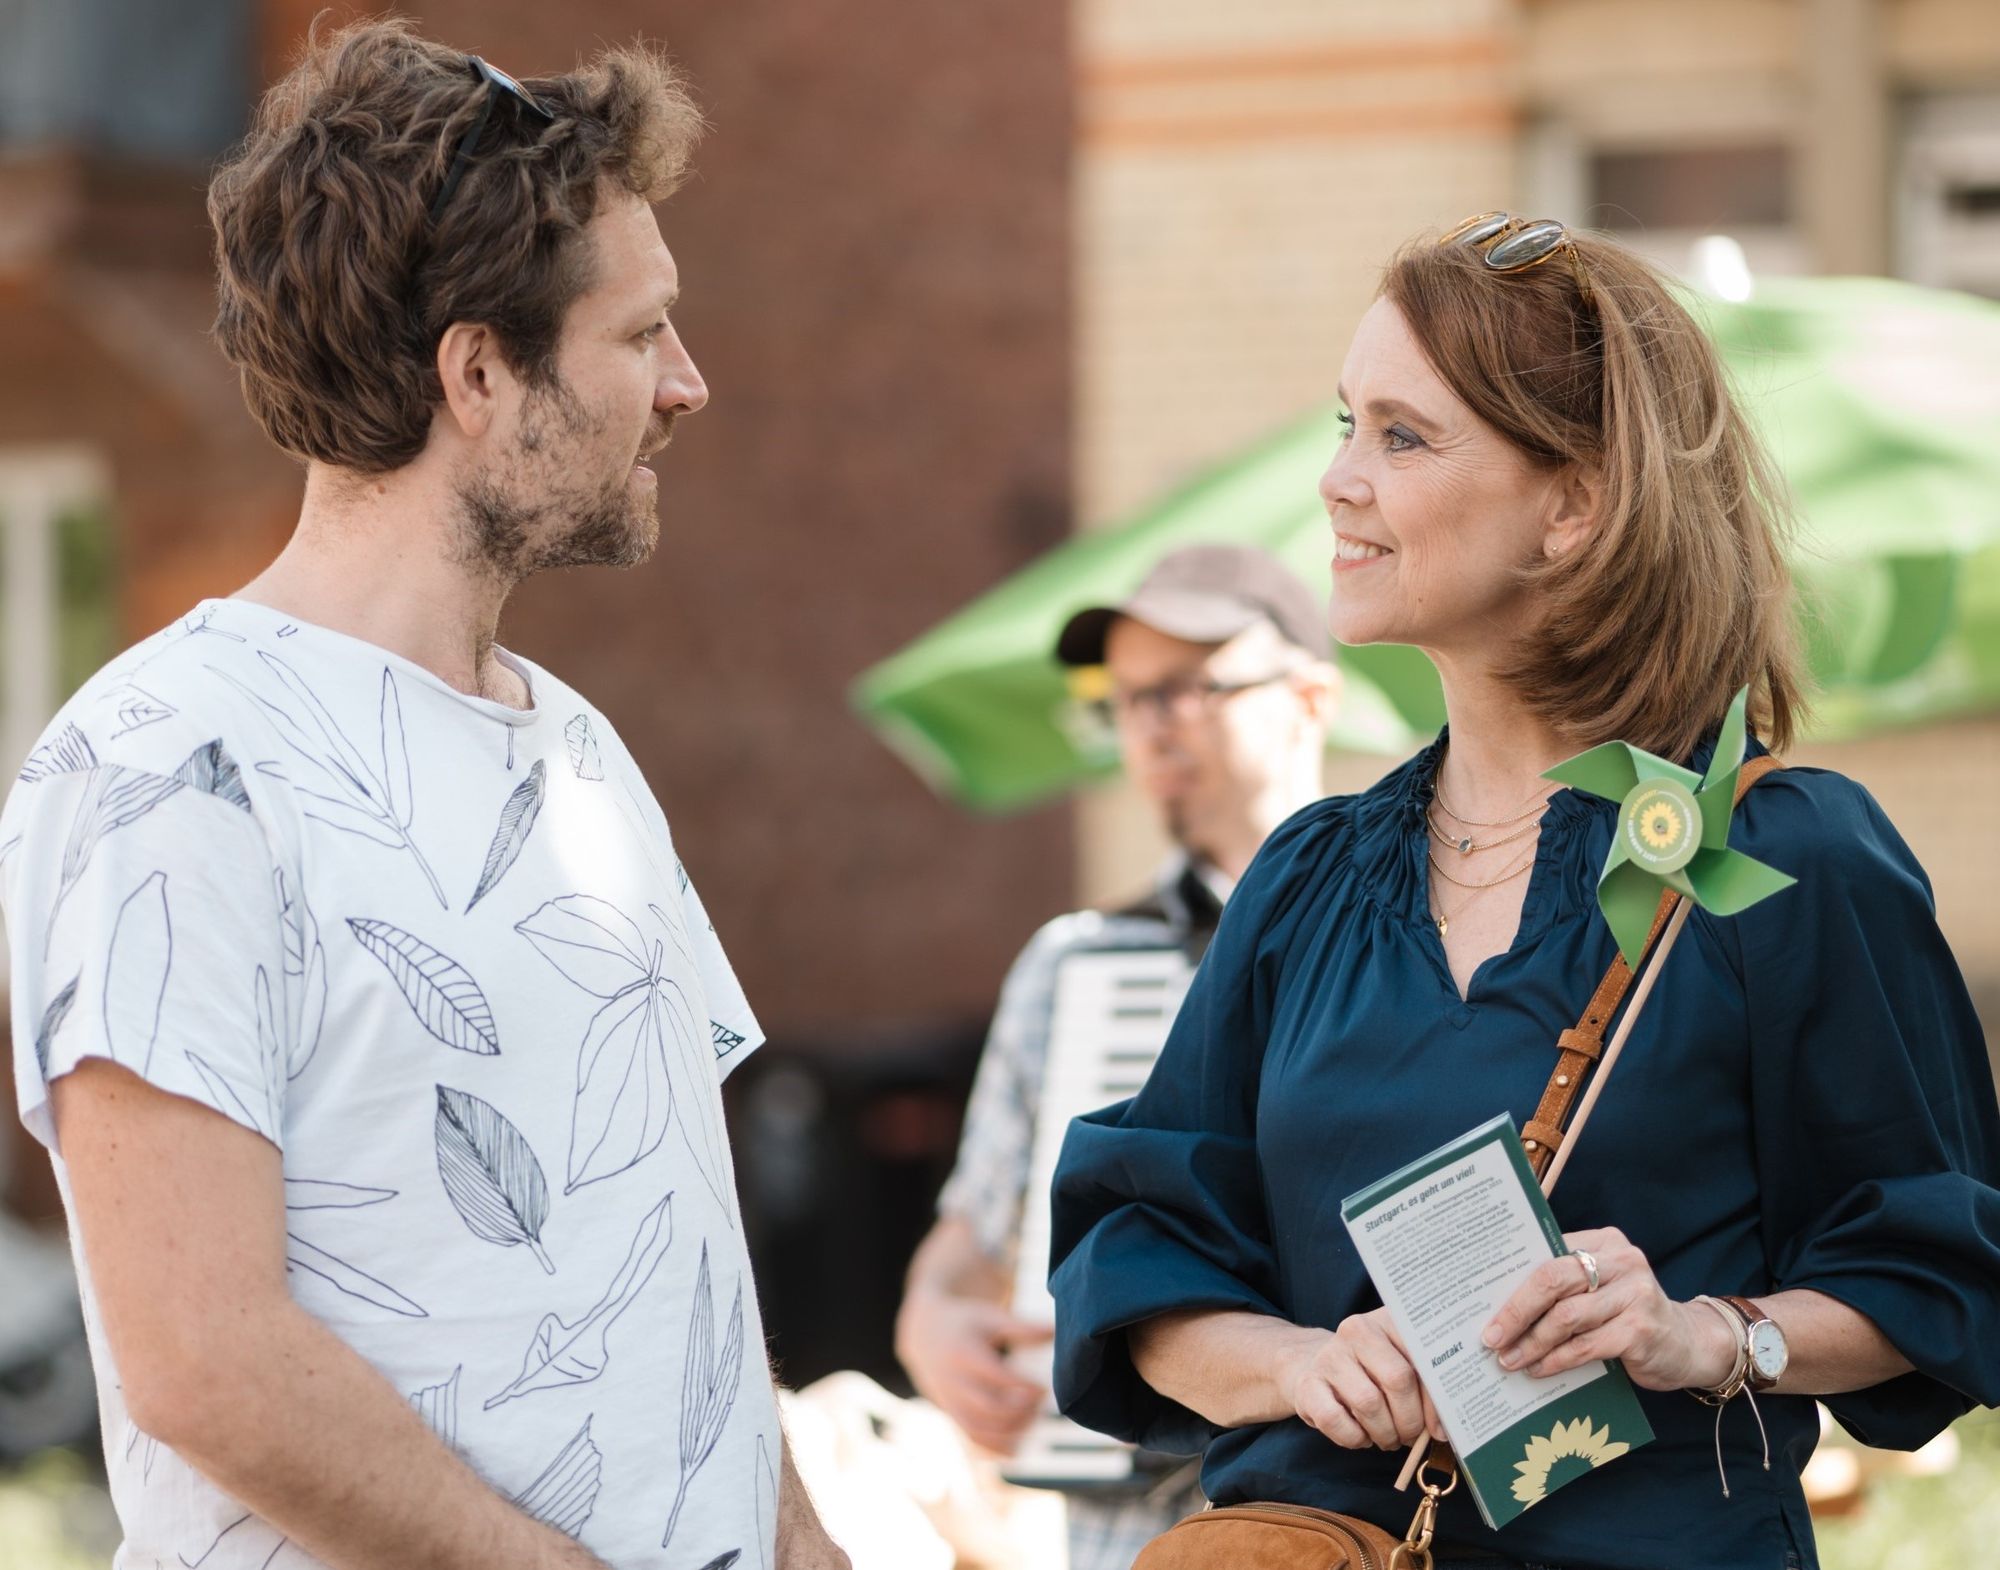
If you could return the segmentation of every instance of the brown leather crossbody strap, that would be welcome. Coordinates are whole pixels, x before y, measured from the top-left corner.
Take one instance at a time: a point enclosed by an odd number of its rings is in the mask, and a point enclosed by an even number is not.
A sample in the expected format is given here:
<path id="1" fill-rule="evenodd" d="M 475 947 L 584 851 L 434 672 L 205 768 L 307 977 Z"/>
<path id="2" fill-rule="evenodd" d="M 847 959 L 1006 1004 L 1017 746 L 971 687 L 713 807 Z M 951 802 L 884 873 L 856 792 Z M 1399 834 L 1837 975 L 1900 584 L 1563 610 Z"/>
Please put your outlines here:
<path id="1" fill-rule="evenodd" d="M 1561 1142 L 1563 1129 L 1585 1079 L 1603 1050 L 1605 1030 L 1633 981 L 1633 972 L 1620 953 L 1602 979 L 1578 1023 L 1559 1036 L 1559 1059 L 1533 1116 L 1521 1132 L 1524 1150 L 1538 1180 L 1544 1175 Z M 1777 759 L 1765 754 L 1744 763 L 1739 771 L 1734 798 L 1738 804 L 1756 782 L 1782 766 Z M 1645 944 L 1648 952 L 1656 942 L 1682 896 L 1670 890 L 1663 894 Z"/>

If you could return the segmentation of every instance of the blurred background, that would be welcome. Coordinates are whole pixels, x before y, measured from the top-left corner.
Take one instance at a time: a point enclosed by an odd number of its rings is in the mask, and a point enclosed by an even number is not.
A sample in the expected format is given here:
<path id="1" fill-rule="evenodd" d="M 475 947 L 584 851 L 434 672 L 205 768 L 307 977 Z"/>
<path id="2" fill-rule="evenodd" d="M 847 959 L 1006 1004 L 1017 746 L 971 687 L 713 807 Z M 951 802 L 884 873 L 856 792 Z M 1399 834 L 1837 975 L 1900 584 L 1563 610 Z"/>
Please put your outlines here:
<path id="1" fill-rule="evenodd" d="M 863 675 L 1072 536 L 1115 526 L 1327 405 L 1347 339 L 1391 250 L 1413 234 L 1495 206 L 1604 227 L 1727 301 L 1781 276 L 1874 275 L 2000 302 L 2000 9 L 1990 0 L 972 0 L 919 3 L 441 0 L 391 7 L 519 76 L 564 68 L 603 39 L 660 38 L 685 65 L 714 126 L 691 183 L 662 213 L 686 291 L 675 318 L 714 395 L 664 465 L 662 551 L 638 572 L 532 582 L 510 606 L 502 637 L 589 693 L 617 724 L 657 790 L 771 1042 L 730 1084 L 733 1134 L 767 1322 L 789 1383 L 852 1367 L 900 1387 L 889 1343 L 903 1265 L 929 1219 L 1000 976 L 1047 916 L 1142 886 L 1161 846 L 1115 779 L 972 811 L 873 700 Z M 0 765 L 10 773 L 61 699 L 112 652 L 256 573 L 294 520 L 299 474 L 263 442 L 212 345 L 205 174 L 321 10 L 340 20 L 365 9 L 300 0 L 0 0 Z M 1934 878 L 1940 914 L 1990 1029 L 2000 1017 L 2000 837 L 1990 815 L 2000 760 L 2000 487 L 1959 486 L 1907 546 L 1893 489 L 1865 537 L 1807 544 L 1874 573 L 1853 603 L 1902 630 L 1849 658 L 1867 615 L 1824 617 L 1815 659 L 1831 680 L 1828 727 L 1795 756 L 1853 773 L 1878 795 Z M 89 1373 L 33 1341 L 25 1275 L 0 1283 L 1 1567 L 105 1562 L 109 1549 L 89 1448 L 51 1451 Z M 1982 1561 L 2000 1535 L 2000 1454 L 1991 1413 L 1961 1425 L 1967 1459 L 1947 1476 L 1877 1483 L 1861 1513 L 1827 1530 L 1828 1563 L 1911 1566 Z M 1891 312 L 1877 397 L 2000 446 L 2000 362 L 1937 343 L 1913 362 Z M 47 1162 L 8 1116 L 0 1142 L 8 1208 L 22 1225 L 60 1228 Z M 1395 761 L 1387 751 L 1330 755 L 1329 786 L 1358 789 Z M 1421 696 L 1386 739 L 1422 729 Z M 1971 342 L 2000 316 L 1965 315 Z"/>

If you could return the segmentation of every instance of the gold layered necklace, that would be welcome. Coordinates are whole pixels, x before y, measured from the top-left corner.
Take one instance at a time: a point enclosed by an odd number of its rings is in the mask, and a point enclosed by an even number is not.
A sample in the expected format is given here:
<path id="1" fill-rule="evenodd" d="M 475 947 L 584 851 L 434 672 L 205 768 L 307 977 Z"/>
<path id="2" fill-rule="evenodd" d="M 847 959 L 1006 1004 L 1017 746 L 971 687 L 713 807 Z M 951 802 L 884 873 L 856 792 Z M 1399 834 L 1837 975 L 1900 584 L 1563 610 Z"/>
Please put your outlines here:
<path id="1" fill-rule="evenodd" d="M 1467 881 L 1454 876 L 1439 862 L 1434 851 L 1427 850 L 1427 859 L 1431 868 L 1446 882 L 1470 891 L 1456 911 L 1446 912 L 1433 903 L 1432 918 L 1441 941 L 1448 933 L 1450 920 L 1464 913 L 1480 896 L 1482 892 L 1512 881 L 1534 866 L 1536 852 L 1532 851 L 1499 877 L 1483 882 Z"/>
<path id="2" fill-rule="evenodd" d="M 1551 789 L 1550 785 L 1540 785 L 1523 806 L 1515 813 L 1497 820 L 1480 820 L 1469 817 L 1453 807 L 1442 791 L 1442 761 L 1432 783 L 1434 801 L 1455 821 L 1469 828 L 1490 828 L 1511 826 L 1544 806 Z"/>
<path id="3" fill-rule="evenodd" d="M 1439 843 L 1456 850 L 1463 856 L 1497 847 L 1521 838 L 1539 829 L 1541 818 L 1536 818 L 1509 833 L 1484 842 L 1476 842 L 1470 835 L 1452 836 L 1439 827 L 1433 811 L 1426 810 L 1426 821 L 1431 837 Z"/>
<path id="4" fill-rule="evenodd" d="M 1433 804 L 1425 809 L 1425 822 L 1429 837 L 1465 857 L 1512 843 L 1537 832 L 1543 819 L 1536 815 L 1547 805 L 1548 787 L 1541 787 L 1518 812 L 1494 821 L 1469 818 L 1451 805 L 1441 786 L 1442 759 L 1438 775 L 1433 781 Z M 1533 848 L 1498 877 L 1481 881 L 1456 877 L 1438 858 L 1435 850 L 1426 846 L 1427 863 L 1443 881 L 1470 892 L 1457 911 L 1443 912 L 1434 903 L 1432 917 L 1441 941 L 1448 933 L 1450 920 L 1466 911 L 1483 892 L 1513 881 L 1532 868 L 1538 851 Z M 1440 807 L 1463 831 L 1478 828 L 1507 830 L 1487 841 L 1478 841 L 1471 833 L 1449 834 L 1439 824 L 1435 813 Z"/>

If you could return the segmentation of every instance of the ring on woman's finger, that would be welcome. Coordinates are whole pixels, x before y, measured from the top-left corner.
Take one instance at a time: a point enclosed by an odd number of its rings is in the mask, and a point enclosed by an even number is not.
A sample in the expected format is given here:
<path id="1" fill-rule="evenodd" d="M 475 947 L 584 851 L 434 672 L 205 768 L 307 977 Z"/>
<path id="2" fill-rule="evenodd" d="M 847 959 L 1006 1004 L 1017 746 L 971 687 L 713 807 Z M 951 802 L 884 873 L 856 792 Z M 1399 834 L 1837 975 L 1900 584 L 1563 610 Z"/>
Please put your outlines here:
<path id="1" fill-rule="evenodd" d="M 1600 1274 L 1599 1267 L 1594 1255 L 1586 1250 L 1576 1249 L 1571 1251 L 1571 1256 L 1581 1264 L 1585 1272 L 1586 1284 L 1585 1289 L 1586 1293 L 1594 1293 L 1600 1287 Z"/>

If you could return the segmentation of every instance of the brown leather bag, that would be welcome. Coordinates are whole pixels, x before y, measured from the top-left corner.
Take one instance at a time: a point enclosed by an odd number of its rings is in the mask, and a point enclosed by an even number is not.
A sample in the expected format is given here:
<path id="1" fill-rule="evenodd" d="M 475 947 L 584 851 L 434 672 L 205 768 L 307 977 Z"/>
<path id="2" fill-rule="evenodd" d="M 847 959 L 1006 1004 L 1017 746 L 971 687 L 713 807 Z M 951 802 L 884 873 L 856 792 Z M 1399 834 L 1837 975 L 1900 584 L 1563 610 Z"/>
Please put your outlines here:
<path id="1" fill-rule="evenodd" d="M 1388 1570 L 1402 1542 L 1387 1531 L 1354 1518 L 1306 1507 L 1272 1503 L 1213 1508 L 1189 1517 L 1147 1545 L 1131 1570 L 1322 1570 Z"/>
<path id="2" fill-rule="evenodd" d="M 1434 1443 L 1417 1474 L 1421 1494 L 1411 1526 L 1402 1538 L 1358 1517 L 1273 1501 L 1213 1508 L 1192 1515 L 1146 1545 L 1131 1570 L 1432 1570 L 1431 1545 L 1438 1503 L 1457 1486 L 1456 1462 L 1450 1446 Z M 1621 953 L 1603 977 L 1577 1025 L 1559 1036 L 1559 1059 L 1536 1110 L 1521 1132 L 1524 1151 L 1537 1178 L 1542 1177 L 1560 1147 L 1564 1128 L 1587 1075 L 1604 1049 L 1603 1033 L 1634 979 Z M 1739 772 L 1735 795 L 1738 804 L 1751 786 L 1782 764 L 1768 755 L 1746 761 Z M 1662 897 L 1644 948 L 1650 953 L 1681 897 L 1669 890 Z M 1434 1468 L 1445 1477 L 1442 1483 L 1426 1482 L 1424 1474 Z"/>

